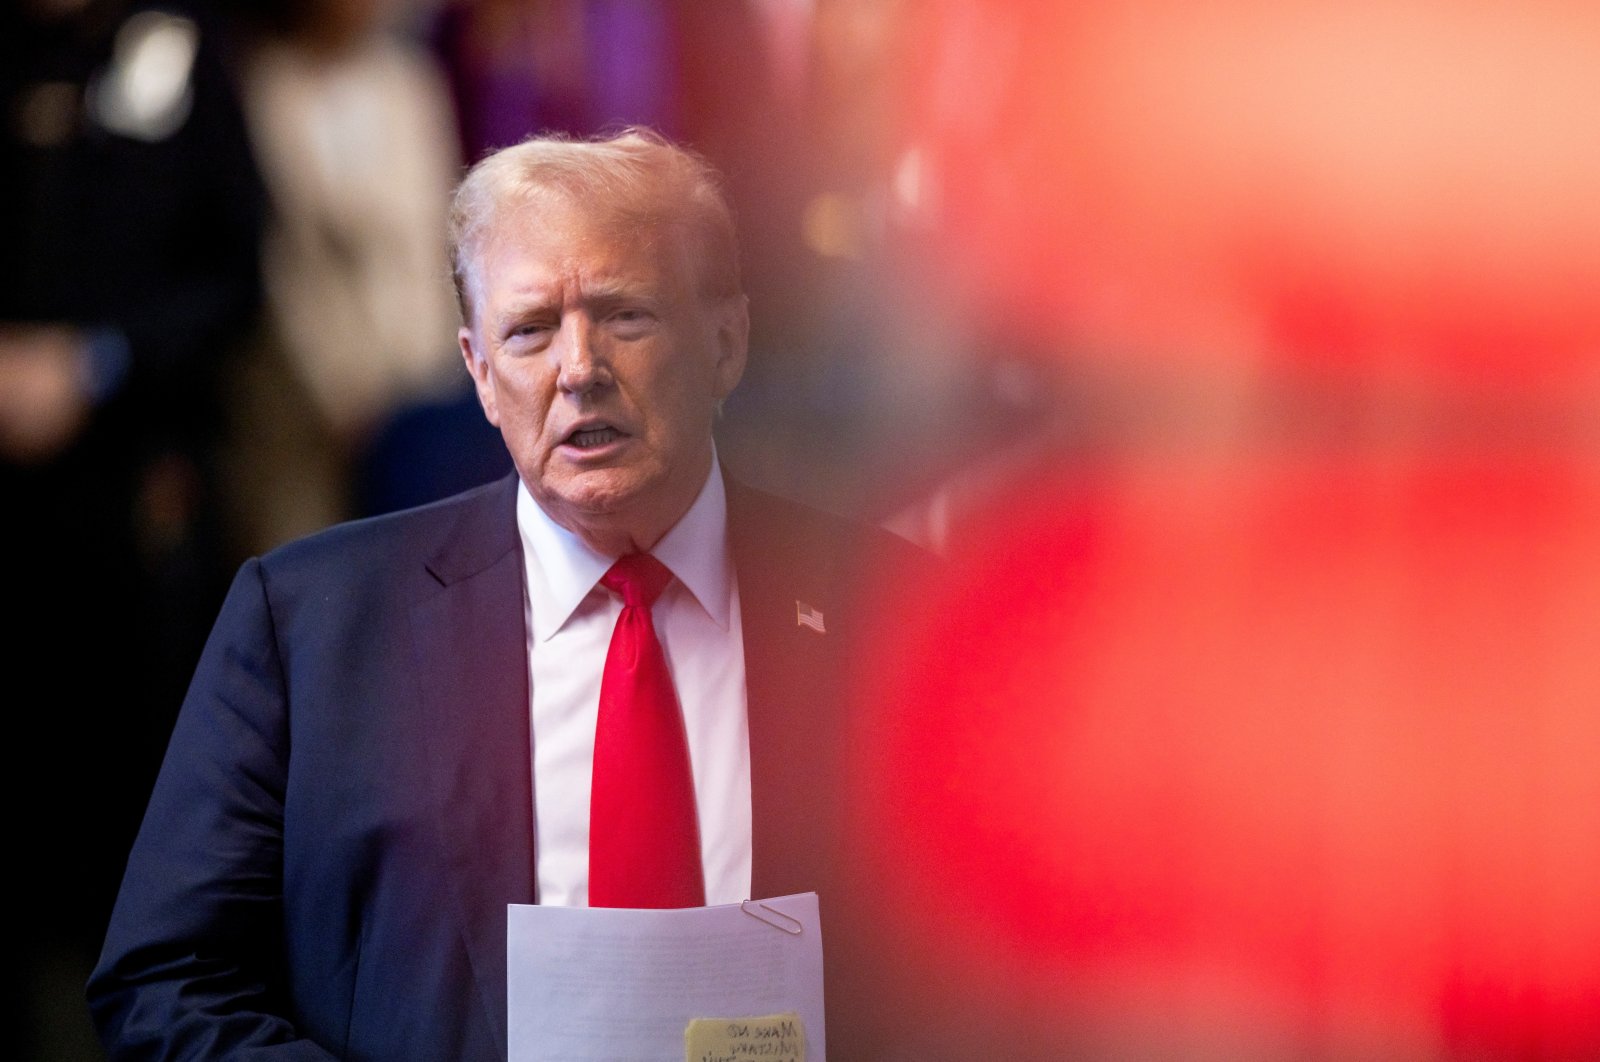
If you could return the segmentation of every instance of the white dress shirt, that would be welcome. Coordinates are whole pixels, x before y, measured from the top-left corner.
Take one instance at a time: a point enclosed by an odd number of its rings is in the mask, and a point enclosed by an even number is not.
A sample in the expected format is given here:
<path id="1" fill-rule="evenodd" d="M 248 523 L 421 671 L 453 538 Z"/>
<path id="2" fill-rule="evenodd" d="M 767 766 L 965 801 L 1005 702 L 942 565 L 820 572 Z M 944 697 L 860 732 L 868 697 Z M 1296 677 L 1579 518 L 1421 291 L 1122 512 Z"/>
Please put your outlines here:
<path id="1" fill-rule="evenodd" d="M 622 603 L 598 583 L 615 559 L 593 551 L 576 536 L 553 522 L 519 483 L 517 517 L 526 563 L 525 612 L 530 673 L 537 903 L 583 907 L 588 901 L 588 842 L 594 735 L 604 661 Z M 684 714 L 700 828 L 707 904 L 735 903 L 750 897 L 752 856 L 751 785 L 744 660 L 739 601 L 726 526 L 726 498 L 719 466 L 714 459 L 710 475 L 690 509 L 650 552 L 676 576 L 652 608 L 652 618 Z"/>

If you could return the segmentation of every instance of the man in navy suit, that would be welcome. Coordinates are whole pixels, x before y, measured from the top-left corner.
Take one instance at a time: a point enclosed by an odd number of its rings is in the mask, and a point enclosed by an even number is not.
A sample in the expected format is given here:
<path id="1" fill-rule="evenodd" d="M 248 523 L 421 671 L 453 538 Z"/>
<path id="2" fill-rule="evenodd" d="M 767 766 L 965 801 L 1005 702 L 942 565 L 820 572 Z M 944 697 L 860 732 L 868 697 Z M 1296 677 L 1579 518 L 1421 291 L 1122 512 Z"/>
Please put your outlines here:
<path id="1" fill-rule="evenodd" d="M 464 180 L 453 210 L 452 259 L 463 310 L 462 351 L 488 419 L 501 430 L 518 474 L 435 505 L 332 529 L 247 563 L 237 577 L 197 670 L 125 877 L 89 1001 L 113 1058 L 492 1059 L 506 1056 L 506 904 L 587 902 L 588 798 L 599 674 L 620 605 L 598 581 L 616 557 L 648 551 L 674 576 L 652 611 L 682 708 L 692 770 L 706 903 L 816 889 L 825 893 L 836 836 L 847 651 L 866 637 L 865 571 L 923 563 L 899 540 L 745 488 L 722 475 L 710 433 L 717 408 L 743 372 L 748 326 L 728 209 L 706 164 L 651 134 L 633 131 L 603 142 L 530 141 L 485 159 Z"/>

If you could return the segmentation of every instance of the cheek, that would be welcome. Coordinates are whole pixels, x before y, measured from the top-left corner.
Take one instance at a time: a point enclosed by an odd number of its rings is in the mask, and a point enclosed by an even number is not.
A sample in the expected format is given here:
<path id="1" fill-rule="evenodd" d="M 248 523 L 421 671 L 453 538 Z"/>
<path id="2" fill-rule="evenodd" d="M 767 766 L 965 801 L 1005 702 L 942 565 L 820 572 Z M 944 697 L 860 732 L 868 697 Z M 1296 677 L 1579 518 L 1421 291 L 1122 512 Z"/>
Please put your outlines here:
<path id="1" fill-rule="evenodd" d="M 542 432 L 550 407 L 550 387 L 540 373 L 518 363 L 497 379 L 497 401 L 504 427 L 508 427 L 525 436 L 536 436 Z"/>
<path id="2" fill-rule="evenodd" d="M 644 419 L 652 428 L 652 433 L 668 445 L 681 449 L 703 436 L 709 421 L 709 407 L 705 389 L 696 382 L 679 377 L 663 382 L 649 394 L 653 400 L 644 409 Z"/>
<path id="3" fill-rule="evenodd" d="M 723 395 L 721 375 L 717 363 L 708 358 L 692 358 L 684 355 L 658 383 L 658 389 L 655 393 L 664 396 L 664 405 L 670 404 L 678 429 L 685 433 L 702 433 L 713 418 L 716 404 Z"/>

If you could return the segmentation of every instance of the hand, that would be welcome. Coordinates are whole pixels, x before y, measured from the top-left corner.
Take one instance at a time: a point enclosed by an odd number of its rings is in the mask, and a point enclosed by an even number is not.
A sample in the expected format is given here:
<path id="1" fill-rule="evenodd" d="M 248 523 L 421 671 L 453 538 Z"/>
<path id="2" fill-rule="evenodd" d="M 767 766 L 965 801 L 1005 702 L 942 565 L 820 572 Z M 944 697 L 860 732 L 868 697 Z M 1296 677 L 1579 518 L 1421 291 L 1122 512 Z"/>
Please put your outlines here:
<path id="1" fill-rule="evenodd" d="M 76 330 L 62 326 L 0 327 L 0 457 L 21 464 L 43 464 L 68 446 L 86 424 L 90 407 L 83 374 L 83 340 Z"/>

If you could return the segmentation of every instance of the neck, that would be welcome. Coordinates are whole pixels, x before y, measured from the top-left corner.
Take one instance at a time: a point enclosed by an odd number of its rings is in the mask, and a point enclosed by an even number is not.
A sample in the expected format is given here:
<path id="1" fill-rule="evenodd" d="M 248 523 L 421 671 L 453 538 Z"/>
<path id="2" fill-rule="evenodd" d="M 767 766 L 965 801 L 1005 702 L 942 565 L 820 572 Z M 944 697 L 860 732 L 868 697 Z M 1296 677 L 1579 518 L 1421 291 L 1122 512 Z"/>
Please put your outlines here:
<path id="1" fill-rule="evenodd" d="M 609 520 L 591 525 L 578 522 L 568 522 L 555 517 L 556 522 L 580 538 L 584 543 L 597 552 L 610 557 L 618 557 L 632 553 L 649 552 L 683 514 L 679 512 L 678 517 L 662 526 L 655 524 L 636 526 L 620 526 Z"/>

